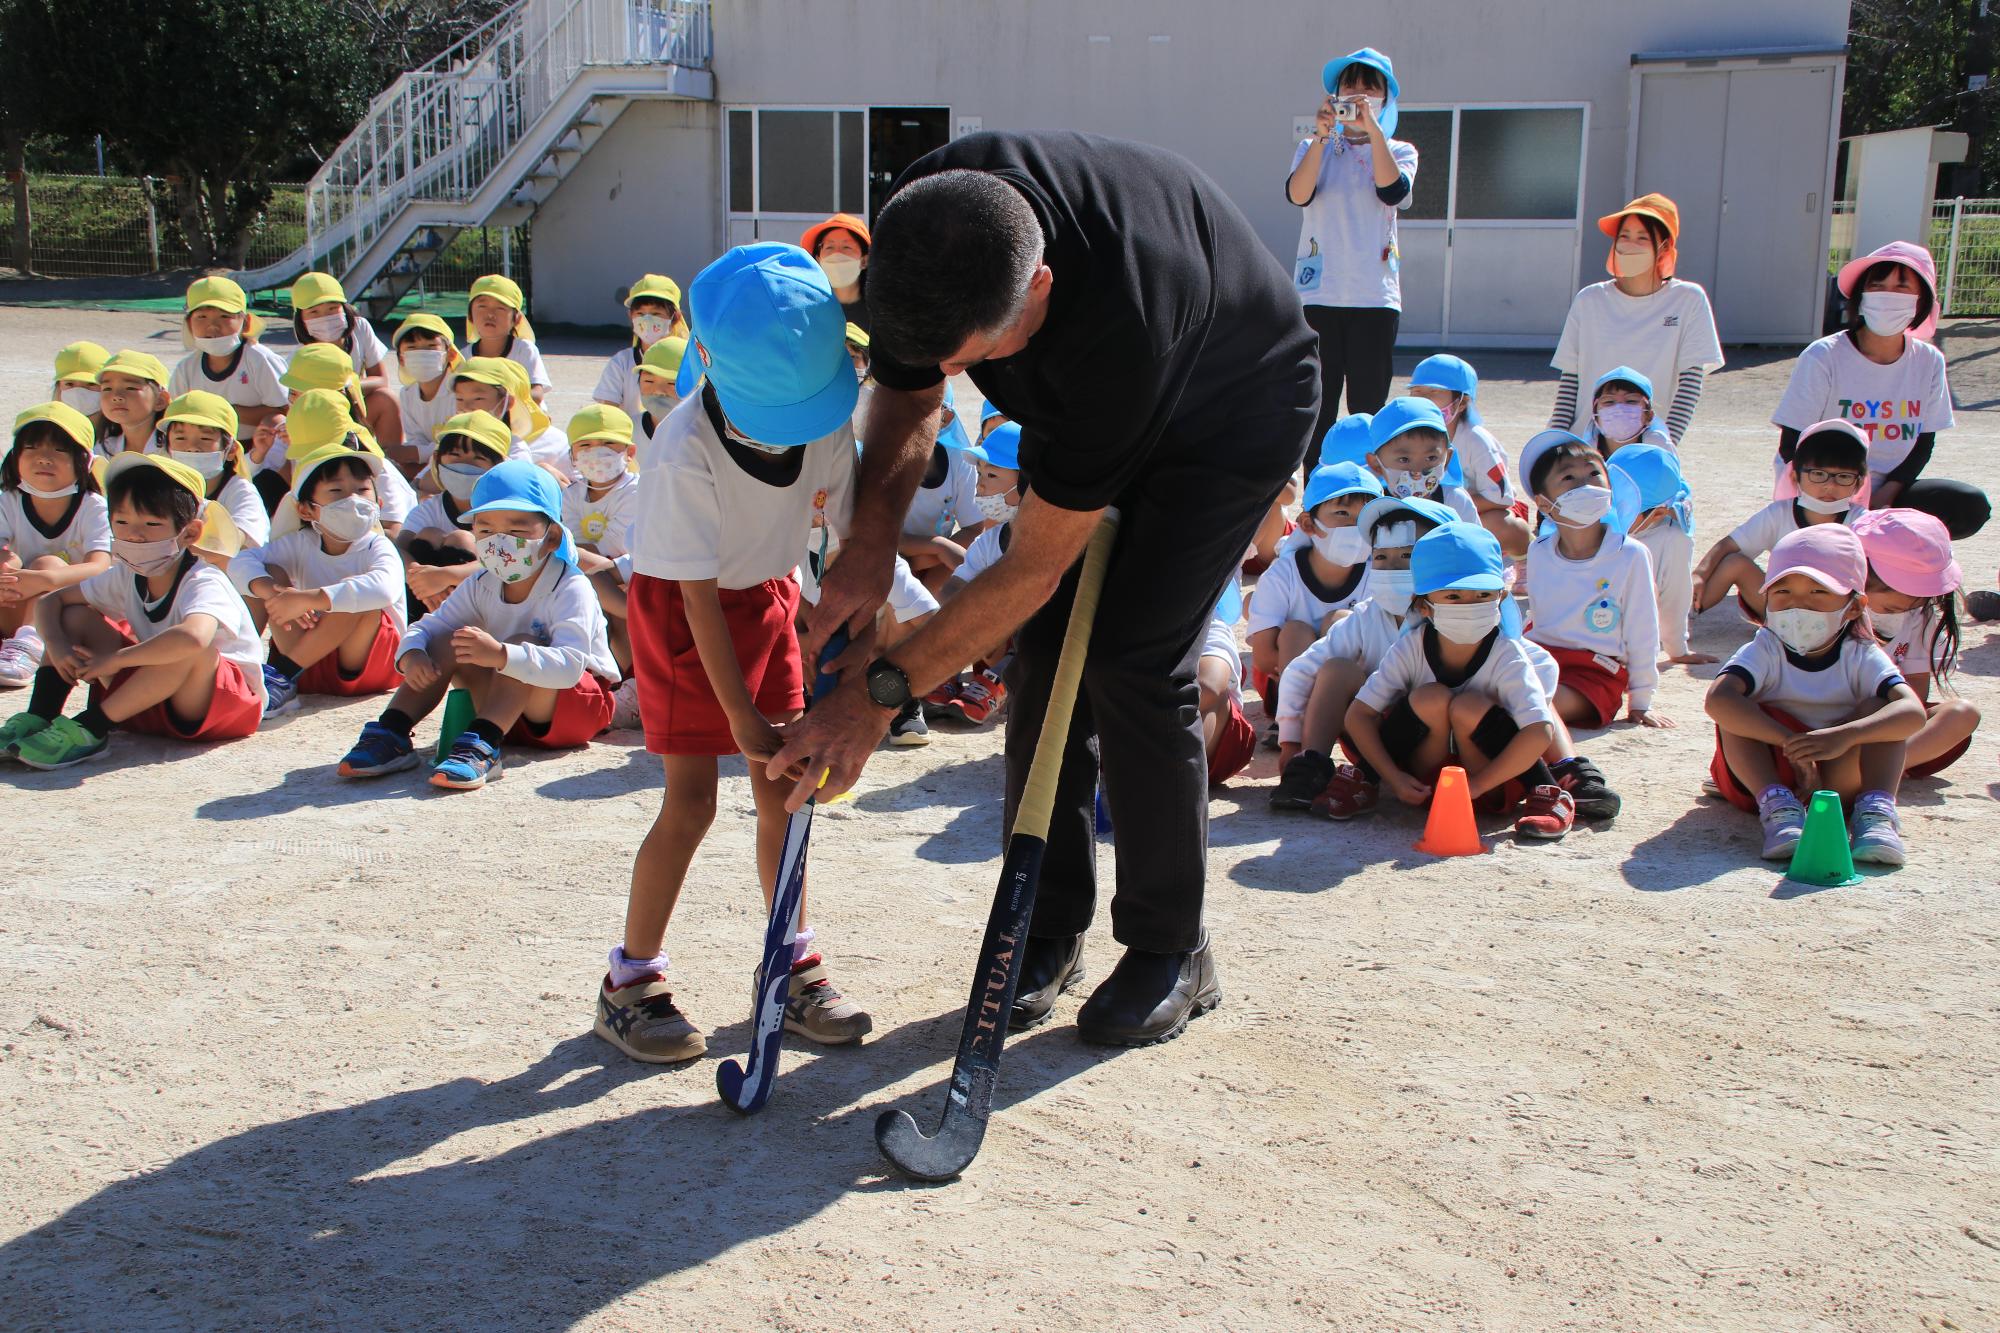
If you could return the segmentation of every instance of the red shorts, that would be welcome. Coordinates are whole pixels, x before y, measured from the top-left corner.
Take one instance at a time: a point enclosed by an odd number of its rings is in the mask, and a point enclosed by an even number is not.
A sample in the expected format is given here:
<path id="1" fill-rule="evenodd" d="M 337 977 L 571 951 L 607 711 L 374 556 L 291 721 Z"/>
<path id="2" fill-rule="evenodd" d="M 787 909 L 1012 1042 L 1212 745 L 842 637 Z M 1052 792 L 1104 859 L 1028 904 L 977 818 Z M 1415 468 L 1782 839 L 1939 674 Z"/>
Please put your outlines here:
<path id="1" fill-rule="evenodd" d="M 1588 650 L 1548 646 L 1548 651 L 1559 667 L 1559 686 L 1566 685 L 1577 691 L 1595 711 L 1595 720 L 1583 724 L 1595 728 L 1606 727 L 1617 718 L 1628 688 L 1629 672 L 1622 665 L 1614 672 L 1604 666 L 1600 655 Z"/>
<path id="2" fill-rule="evenodd" d="M 1723 753 L 1719 726 L 1716 730 L 1716 744 L 1711 763 L 1710 775 L 1723 798 L 1736 807 L 1751 813 L 1758 813 L 1758 793 L 1749 791 L 1729 768 Z M 1797 782 L 1797 773 L 1781 748 L 1771 746 L 1777 781 L 1789 787 Z M 1801 733 L 1811 729 L 1795 716 L 1767 704 L 1759 704 L 1763 712 L 1791 732 Z"/>
<path id="3" fill-rule="evenodd" d="M 648 752 L 665 755 L 724 755 L 739 751 L 695 645 L 678 582 L 635 573 L 627 593 L 634 668 Z M 768 719 L 800 713 L 806 701 L 801 653 L 793 622 L 800 599 L 799 586 L 788 577 L 743 589 L 718 589 L 718 598 L 745 684 L 754 705 Z"/>
<path id="4" fill-rule="evenodd" d="M 577 683 L 559 693 L 554 712 L 546 728 L 536 731 L 525 717 L 517 720 L 504 738 L 507 744 L 549 749 L 566 749 L 584 745 L 609 728 L 614 706 L 613 689 L 587 670 Z"/>
<path id="5" fill-rule="evenodd" d="M 206 715 L 191 727 L 183 726 L 163 700 L 118 724 L 124 729 L 136 733 L 186 740 L 218 741 L 238 739 L 255 734 L 261 722 L 265 701 L 252 687 L 243 669 L 233 659 L 221 658 L 217 664 L 214 690 Z M 92 703 L 100 703 L 108 694 L 115 693 L 138 667 L 117 673 L 108 690 L 93 684 L 89 696 Z"/>
<path id="6" fill-rule="evenodd" d="M 397 666 L 400 644 L 400 637 L 390 612 L 383 610 L 368 654 L 359 672 L 350 679 L 339 670 L 337 653 L 331 653 L 305 668 L 295 682 L 301 693 L 347 697 L 374 694 L 397 689 L 403 681 Z"/>
<path id="7" fill-rule="evenodd" d="M 1219 728 L 1214 751 L 1208 757 L 1208 780 L 1211 787 L 1220 785 L 1246 768 L 1255 754 L 1258 741 L 1257 732 L 1245 715 L 1239 702 L 1231 696 L 1229 714 Z"/>

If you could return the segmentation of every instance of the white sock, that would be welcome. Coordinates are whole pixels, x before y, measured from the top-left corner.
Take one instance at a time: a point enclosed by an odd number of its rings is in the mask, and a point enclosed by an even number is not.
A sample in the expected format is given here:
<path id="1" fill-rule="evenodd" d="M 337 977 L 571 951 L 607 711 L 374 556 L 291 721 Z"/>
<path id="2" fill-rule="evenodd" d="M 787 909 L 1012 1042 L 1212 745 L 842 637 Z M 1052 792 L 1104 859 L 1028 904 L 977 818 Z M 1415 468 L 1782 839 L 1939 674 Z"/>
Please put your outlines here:
<path id="1" fill-rule="evenodd" d="M 649 975 L 664 975 L 670 964 L 668 956 L 664 952 L 651 959 L 630 959 L 620 945 L 613 948 L 608 955 L 608 970 L 613 989 L 622 988 Z"/>
<path id="2" fill-rule="evenodd" d="M 816 932 L 812 927 L 807 926 L 800 929 L 795 937 L 794 946 L 794 964 L 809 956 L 815 951 L 811 946 L 816 937 Z"/>

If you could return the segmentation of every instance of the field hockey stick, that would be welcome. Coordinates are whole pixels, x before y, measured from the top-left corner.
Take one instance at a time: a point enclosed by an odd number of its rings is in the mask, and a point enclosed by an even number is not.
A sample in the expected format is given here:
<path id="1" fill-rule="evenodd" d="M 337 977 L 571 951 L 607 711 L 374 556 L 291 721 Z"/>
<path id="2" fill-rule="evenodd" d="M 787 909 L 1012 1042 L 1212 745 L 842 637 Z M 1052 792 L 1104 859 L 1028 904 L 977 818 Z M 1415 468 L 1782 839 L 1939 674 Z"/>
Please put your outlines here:
<path id="1" fill-rule="evenodd" d="M 1009 839 L 972 986 L 943 1113 L 935 1134 L 925 1135 L 908 1111 L 886 1110 L 875 1123 L 878 1148 L 898 1170 L 919 1180 L 936 1181 L 957 1177 L 978 1153 L 990 1114 L 1009 1014 L 1020 980 L 1025 946 L 1063 757 L 1095 612 L 1117 527 L 1116 511 L 1107 511 L 1085 553 L 1044 717 Z"/>

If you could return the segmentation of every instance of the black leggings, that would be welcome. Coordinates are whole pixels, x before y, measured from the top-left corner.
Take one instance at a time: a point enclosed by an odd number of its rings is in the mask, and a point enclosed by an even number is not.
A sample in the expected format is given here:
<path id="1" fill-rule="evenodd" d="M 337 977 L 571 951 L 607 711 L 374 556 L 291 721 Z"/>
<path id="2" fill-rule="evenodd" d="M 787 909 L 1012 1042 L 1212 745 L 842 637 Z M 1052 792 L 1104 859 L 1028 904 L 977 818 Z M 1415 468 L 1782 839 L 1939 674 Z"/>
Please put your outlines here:
<path id="1" fill-rule="evenodd" d="M 1321 388 L 1320 409 L 1305 462 L 1307 475 L 1318 465 L 1325 434 L 1342 415 L 1379 410 L 1387 400 L 1393 374 L 1392 359 L 1401 314 L 1395 309 L 1306 305 L 1303 310 L 1308 324 L 1318 336 Z M 1342 409 L 1343 387 L 1347 401 Z"/>
<path id="2" fill-rule="evenodd" d="M 1971 484 L 1943 478 L 1921 478 L 1905 487 L 1897 499 L 1897 505 L 1930 514 L 1944 524 L 1954 542 L 1964 540 L 1982 529 L 1992 514 L 1990 501 L 1984 492 Z"/>

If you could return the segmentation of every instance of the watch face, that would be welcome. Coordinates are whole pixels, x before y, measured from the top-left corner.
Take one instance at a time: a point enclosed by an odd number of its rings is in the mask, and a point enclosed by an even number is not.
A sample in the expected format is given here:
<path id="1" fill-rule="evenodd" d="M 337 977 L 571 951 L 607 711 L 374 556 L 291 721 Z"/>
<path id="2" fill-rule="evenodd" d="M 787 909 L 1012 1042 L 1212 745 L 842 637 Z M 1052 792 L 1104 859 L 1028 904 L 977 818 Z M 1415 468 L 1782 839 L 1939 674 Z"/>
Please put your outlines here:
<path id="1" fill-rule="evenodd" d="M 910 698 L 907 677 L 897 668 L 885 662 L 878 662 L 869 669 L 867 677 L 867 688 L 872 700 L 882 707 L 900 707 Z"/>

